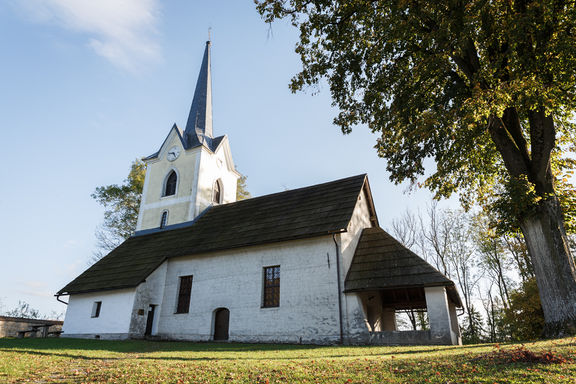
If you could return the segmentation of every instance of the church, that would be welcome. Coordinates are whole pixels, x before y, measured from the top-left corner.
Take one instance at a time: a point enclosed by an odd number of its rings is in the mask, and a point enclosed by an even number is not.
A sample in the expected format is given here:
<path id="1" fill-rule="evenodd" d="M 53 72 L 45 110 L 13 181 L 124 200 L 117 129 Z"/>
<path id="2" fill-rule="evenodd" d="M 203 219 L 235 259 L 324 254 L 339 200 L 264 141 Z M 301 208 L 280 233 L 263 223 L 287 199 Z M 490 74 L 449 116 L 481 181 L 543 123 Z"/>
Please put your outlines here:
<path id="1" fill-rule="evenodd" d="M 69 296 L 62 337 L 109 339 L 147 338 L 173 340 L 274 343 L 400 345 L 419 344 L 457 345 L 461 343 L 456 311 L 462 304 L 454 283 L 379 227 L 367 175 L 358 175 L 307 187 L 236 201 L 237 180 L 241 176 L 236 172 L 228 136 L 215 136 L 213 131 L 210 56 L 211 43 L 207 41 L 186 127 L 182 130 L 174 124 L 158 151 L 143 159 L 147 168 L 136 231 L 132 236 L 60 290 L 56 297 Z M 427 310 L 429 326 L 424 330 L 401 331 L 397 329 L 396 313 L 407 310 Z"/>

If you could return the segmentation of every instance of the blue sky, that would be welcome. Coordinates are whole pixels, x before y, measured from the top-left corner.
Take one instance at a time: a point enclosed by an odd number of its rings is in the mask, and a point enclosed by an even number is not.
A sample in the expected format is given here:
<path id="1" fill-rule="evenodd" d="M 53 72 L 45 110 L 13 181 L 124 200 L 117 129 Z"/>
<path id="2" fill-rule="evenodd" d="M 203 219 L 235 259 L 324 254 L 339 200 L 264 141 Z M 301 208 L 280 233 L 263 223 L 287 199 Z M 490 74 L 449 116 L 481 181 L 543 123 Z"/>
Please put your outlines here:
<path id="1" fill-rule="evenodd" d="M 424 190 L 406 195 L 407 186 L 396 186 L 389 182 L 384 160 L 378 158 L 374 149 L 376 138 L 366 127 L 358 127 L 351 135 L 343 136 L 331 122 L 335 114 L 327 87 L 320 87 L 319 94 L 304 93 L 292 94 L 288 88 L 289 79 L 301 68 L 294 47 L 298 32 L 286 23 L 274 23 L 271 28 L 261 20 L 251 1 L 223 0 L 174 1 L 144 0 L 4 0 L 0 5 L 0 139 L 3 153 L 0 169 L 0 277 L 0 311 L 11 309 L 22 299 L 45 313 L 65 311 L 65 307 L 54 299 L 53 294 L 85 269 L 95 246 L 94 230 L 102 221 L 103 209 L 89 196 L 97 186 L 123 182 L 132 160 L 151 154 L 158 149 L 173 123 L 183 127 L 188 113 L 207 35 L 211 27 L 214 119 L 214 134 L 229 136 L 234 159 L 240 172 L 248 176 L 248 188 L 254 196 L 300 187 L 368 172 L 381 226 L 386 227 L 405 210 L 422 208 L 429 202 L 430 194 Z"/>

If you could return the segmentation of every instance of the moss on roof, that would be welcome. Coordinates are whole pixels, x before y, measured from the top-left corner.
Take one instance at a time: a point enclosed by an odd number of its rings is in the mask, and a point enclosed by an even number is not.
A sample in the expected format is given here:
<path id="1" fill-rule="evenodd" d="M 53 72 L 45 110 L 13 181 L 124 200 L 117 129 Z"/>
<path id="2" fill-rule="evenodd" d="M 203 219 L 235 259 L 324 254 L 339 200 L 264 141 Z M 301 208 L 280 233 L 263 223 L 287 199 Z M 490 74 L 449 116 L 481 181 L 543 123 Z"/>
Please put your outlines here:
<path id="1" fill-rule="evenodd" d="M 307 238 L 345 231 L 351 218 L 359 195 L 366 181 L 366 174 L 317 185 L 211 207 L 204 214 L 188 225 L 131 237 L 60 290 L 57 294 L 67 294 L 135 287 L 139 284 L 163 262 L 168 258 L 198 254 L 290 240 Z"/>

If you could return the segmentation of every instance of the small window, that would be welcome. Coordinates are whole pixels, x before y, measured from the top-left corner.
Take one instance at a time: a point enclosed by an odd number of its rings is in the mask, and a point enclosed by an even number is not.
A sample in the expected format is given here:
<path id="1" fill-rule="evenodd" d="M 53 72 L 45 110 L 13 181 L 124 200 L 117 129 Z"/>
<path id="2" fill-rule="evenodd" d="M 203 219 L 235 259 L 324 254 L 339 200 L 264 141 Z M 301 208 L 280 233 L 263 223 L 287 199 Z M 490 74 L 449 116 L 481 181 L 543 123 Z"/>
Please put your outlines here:
<path id="1" fill-rule="evenodd" d="M 193 276 L 181 276 L 180 279 L 178 299 L 177 304 L 176 313 L 188 313 L 189 311 L 191 293 L 192 283 Z"/>
<path id="2" fill-rule="evenodd" d="M 215 204 L 220 204 L 220 199 L 222 196 L 222 188 L 220 185 L 220 181 L 216 181 L 216 183 L 214 183 L 214 195 L 212 198 L 212 202 Z"/>
<path id="3" fill-rule="evenodd" d="M 279 307 L 280 301 L 280 266 L 274 266 L 270 267 L 264 267 L 264 282 L 263 303 L 263 307 Z"/>
<path id="4" fill-rule="evenodd" d="M 219 180 L 217 180 L 214 185 L 213 196 L 213 203 L 216 204 L 220 204 L 222 201 L 222 190 L 221 181 Z"/>
<path id="5" fill-rule="evenodd" d="M 99 317 L 102 303 L 101 301 L 97 301 L 93 303 L 91 318 L 97 318 Z"/>
<path id="6" fill-rule="evenodd" d="M 166 180 L 166 182 L 164 190 L 164 196 L 170 196 L 175 195 L 176 191 L 177 181 L 177 175 L 176 173 L 173 169 Z"/>
<path id="7" fill-rule="evenodd" d="M 164 228 L 165 227 L 167 223 L 168 211 L 164 211 L 161 217 L 160 228 Z"/>

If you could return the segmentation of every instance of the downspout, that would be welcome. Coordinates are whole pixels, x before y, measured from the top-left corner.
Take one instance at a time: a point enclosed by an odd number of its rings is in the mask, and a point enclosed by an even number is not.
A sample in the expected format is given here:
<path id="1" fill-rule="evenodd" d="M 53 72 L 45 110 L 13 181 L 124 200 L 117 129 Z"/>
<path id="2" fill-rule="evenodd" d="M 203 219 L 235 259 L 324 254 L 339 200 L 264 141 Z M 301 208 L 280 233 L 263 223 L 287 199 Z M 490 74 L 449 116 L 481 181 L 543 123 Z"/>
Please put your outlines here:
<path id="1" fill-rule="evenodd" d="M 64 301 L 59 298 L 62 295 L 58 294 L 56 295 L 54 296 L 56 296 L 56 300 L 66 305 L 68 305 L 68 303 Z"/>
<path id="2" fill-rule="evenodd" d="M 340 256 L 339 247 L 335 237 L 336 233 L 333 233 L 332 236 L 335 245 L 336 251 L 336 267 L 337 275 L 338 297 L 339 324 L 340 338 L 339 344 L 344 344 L 343 316 L 342 305 L 342 294 L 340 274 Z"/>

